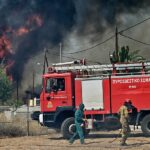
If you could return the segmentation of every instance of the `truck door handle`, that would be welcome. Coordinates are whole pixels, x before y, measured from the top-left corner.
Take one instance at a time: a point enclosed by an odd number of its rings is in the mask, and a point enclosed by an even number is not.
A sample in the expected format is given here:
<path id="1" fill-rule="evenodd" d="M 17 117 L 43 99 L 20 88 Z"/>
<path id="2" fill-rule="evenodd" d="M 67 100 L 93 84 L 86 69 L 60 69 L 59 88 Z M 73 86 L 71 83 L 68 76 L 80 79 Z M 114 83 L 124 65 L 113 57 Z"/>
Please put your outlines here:
<path id="1" fill-rule="evenodd" d="M 62 101 L 63 105 L 64 104 L 68 103 L 66 101 Z"/>

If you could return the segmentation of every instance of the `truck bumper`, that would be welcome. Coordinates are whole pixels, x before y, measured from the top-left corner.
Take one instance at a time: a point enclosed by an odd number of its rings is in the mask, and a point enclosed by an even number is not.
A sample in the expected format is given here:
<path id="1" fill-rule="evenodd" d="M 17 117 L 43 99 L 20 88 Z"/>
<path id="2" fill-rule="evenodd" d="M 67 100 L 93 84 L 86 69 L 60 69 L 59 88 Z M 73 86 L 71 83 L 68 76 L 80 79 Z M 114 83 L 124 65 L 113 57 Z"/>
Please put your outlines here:
<path id="1" fill-rule="evenodd" d="M 43 126 L 49 127 L 52 128 L 56 128 L 56 125 L 53 119 L 54 118 L 52 114 L 41 113 L 39 116 L 39 123 Z"/>

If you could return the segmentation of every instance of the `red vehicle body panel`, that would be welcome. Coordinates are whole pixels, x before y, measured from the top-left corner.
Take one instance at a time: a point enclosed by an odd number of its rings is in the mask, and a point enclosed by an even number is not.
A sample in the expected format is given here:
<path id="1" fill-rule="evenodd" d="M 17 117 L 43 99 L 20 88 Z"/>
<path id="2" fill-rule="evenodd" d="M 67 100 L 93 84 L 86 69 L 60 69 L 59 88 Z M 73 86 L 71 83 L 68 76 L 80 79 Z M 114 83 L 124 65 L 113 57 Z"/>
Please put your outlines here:
<path id="1" fill-rule="evenodd" d="M 85 111 L 85 114 L 108 114 L 110 113 L 110 97 L 108 96 L 111 96 L 107 93 L 109 93 L 109 80 L 105 80 L 106 84 L 103 84 L 103 87 L 107 92 L 102 93 L 104 94 L 104 101 L 103 99 L 104 105 L 104 109 L 102 110 L 89 110 Z M 83 80 L 76 80 L 75 83 L 75 90 L 76 88 L 75 93 L 75 97 L 76 95 L 75 99 L 77 100 L 75 102 L 77 109 L 78 107 L 80 104 L 81 102 L 82 104 L 82 90 L 81 86 L 82 88 L 81 81 Z M 93 91 L 88 91 L 91 92 Z"/>
<path id="2" fill-rule="evenodd" d="M 117 112 L 117 111 L 120 106 L 124 101 L 126 99 L 131 99 L 134 106 L 137 107 L 138 111 L 144 109 L 150 109 L 150 76 L 148 75 L 142 75 L 138 76 L 129 77 L 121 78 L 112 78 L 112 112 Z"/>
<path id="3" fill-rule="evenodd" d="M 60 73 L 61 74 L 56 73 L 53 73 L 49 74 L 45 74 L 43 77 L 47 79 L 50 78 L 64 78 L 65 80 L 65 89 L 64 91 L 50 92 L 49 93 L 45 91 L 45 88 L 43 88 L 43 90 L 40 96 L 41 106 L 41 112 L 52 112 L 56 111 L 57 107 L 62 106 L 60 107 L 67 106 L 71 106 L 73 105 L 72 100 L 73 85 L 72 80 L 72 74 L 70 73 L 62 73 L 64 74 Z M 44 87 L 46 87 L 46 80 L 44 80 Z M 48 95 L 51 99 L 48 101 L 47 99 Z"/>
<path id="4" fill-rule="evenodd" d="M 127 99 L 131 99 L 134 106 L 137 107 L 138 111 L 145 109 L 150 109 L 150 76 L 146 75 L 141 75 L 139 76 L 124 76 L 120 77 L 114 76 L 111 77 L 111 84 L 110 86 L 109 78 L 103 79 L 103 95 L 104 109 L 100 110 L 89 110 L 85 111 L 85 114 L 110 114 L 112 110 L 112 113 L 117 113 L 120 107 L 124 102 Z M 81 85 L 82 80 L 76 80 L 75 83 L 75 87 L 76 103 L 75 101 L 77 108 L 79 105 L 82 101 L 82 83 Z M 111 93 L 110 90 L 110 88 L 111 89 Z M 91 92 L 93 91 L 88 91 Z M 111 96 L 111 100 L 110 98 Z"/>

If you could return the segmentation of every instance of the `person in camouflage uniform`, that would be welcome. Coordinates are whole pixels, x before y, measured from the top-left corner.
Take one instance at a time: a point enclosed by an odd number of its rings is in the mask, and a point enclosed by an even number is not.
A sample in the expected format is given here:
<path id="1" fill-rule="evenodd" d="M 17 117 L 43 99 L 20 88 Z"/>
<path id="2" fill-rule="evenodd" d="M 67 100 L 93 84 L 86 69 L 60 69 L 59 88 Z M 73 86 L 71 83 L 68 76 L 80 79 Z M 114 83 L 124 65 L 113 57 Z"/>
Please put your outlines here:
<path id="1" fill-rule="evenodd" d="M 72 144 L 76 139 L 78 135 L 80 139 L 80 143 L 83 144 L 84 144 L 84 135 L 83 131 L 84 121 L 83 119 L 84 115 L 84 106 L 85 108 L 84 104 L 80 104 L 79 108 L 80 109 L 76 110 L 75 115 L 75 119 L 76 131 L 69 141 L 70 144 Z"/>
<path id="2" fill-rule="evenodd" d="M 124 102 L 124 105 L 120 107 L 119 112 L 120 118 L 120 122 L 122 126 L 122 132 L 121 133 L 122 137 L 121 142 L 121 146 L 123 146 L 127 145 L 126 142 L 126 141 L 128 137 L 130 132 L 131 132 L 128 121 L 129 117 L 129 112 L 128 108 L 129 104 L 128 102 Z"/>

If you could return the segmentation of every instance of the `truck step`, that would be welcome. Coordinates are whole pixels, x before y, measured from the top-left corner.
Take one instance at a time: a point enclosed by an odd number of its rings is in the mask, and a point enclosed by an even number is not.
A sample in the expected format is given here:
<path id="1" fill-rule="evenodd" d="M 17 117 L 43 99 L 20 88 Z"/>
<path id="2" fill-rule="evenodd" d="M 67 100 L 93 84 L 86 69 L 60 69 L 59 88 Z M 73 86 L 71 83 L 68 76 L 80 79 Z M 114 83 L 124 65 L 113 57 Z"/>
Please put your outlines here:
<path id="1" fill-rule="evenodd" d="M 45 121 L 45 123 L 54 123 L 54 121 Z"/>

